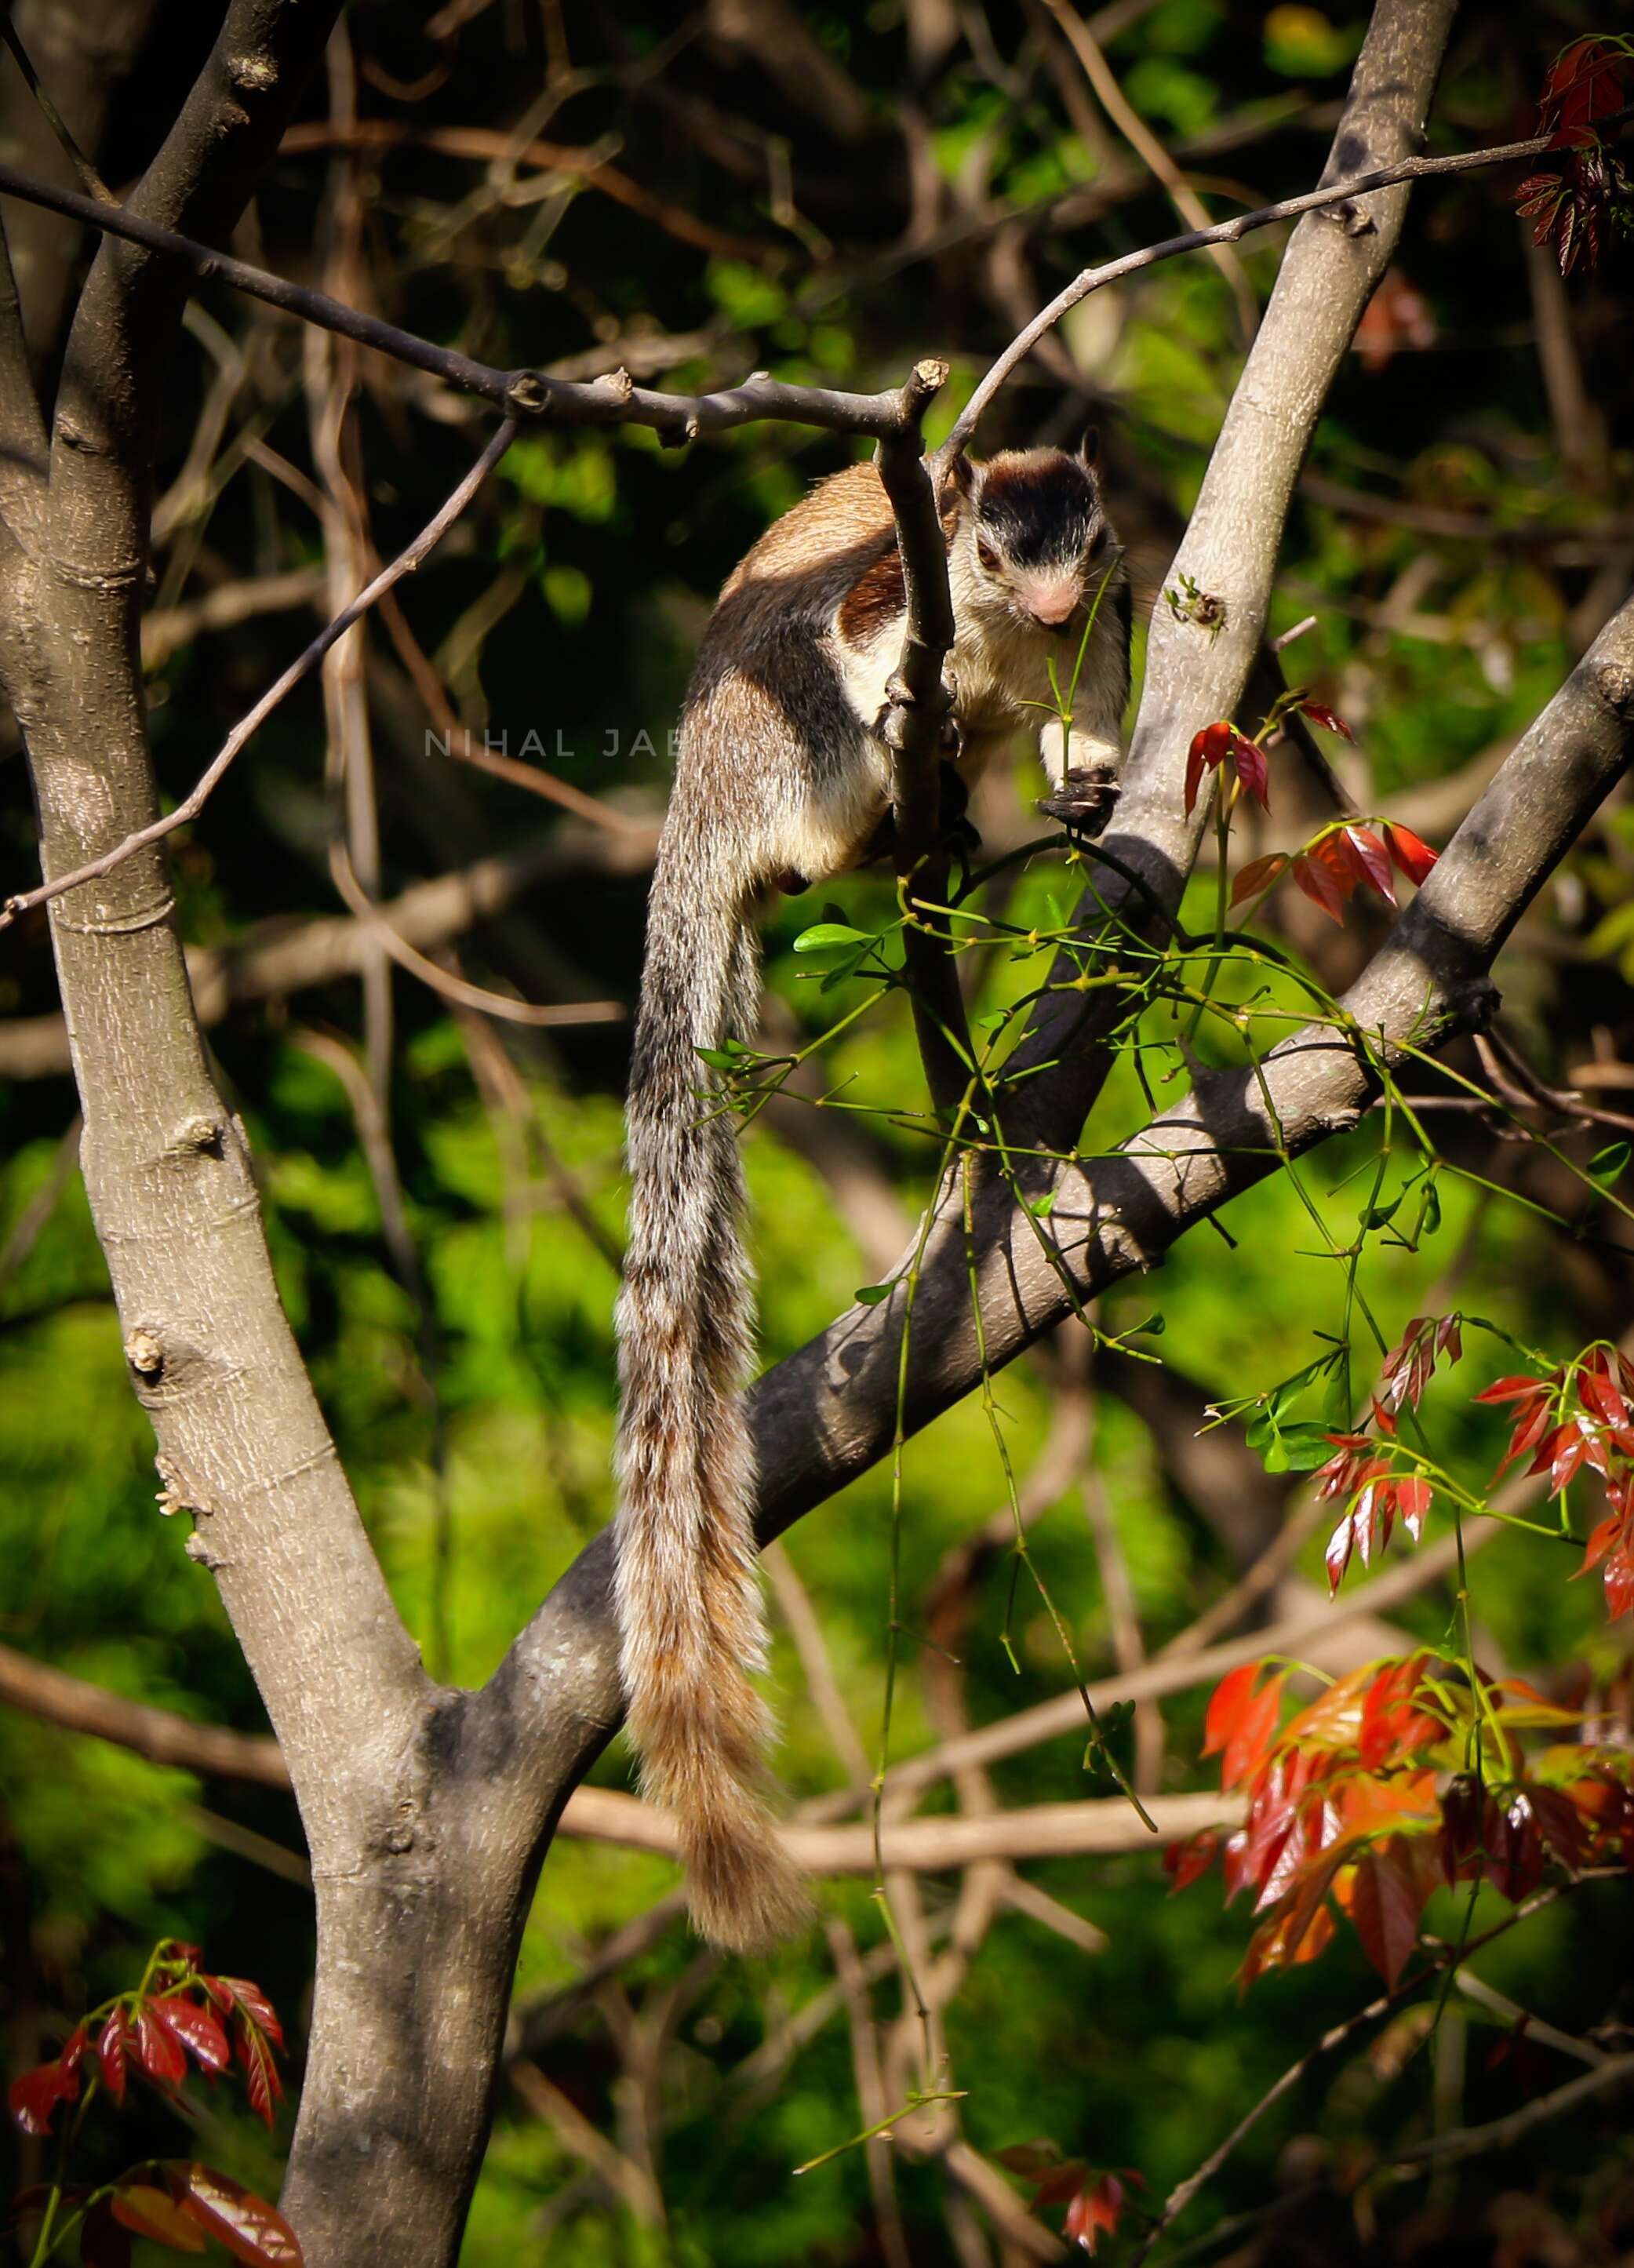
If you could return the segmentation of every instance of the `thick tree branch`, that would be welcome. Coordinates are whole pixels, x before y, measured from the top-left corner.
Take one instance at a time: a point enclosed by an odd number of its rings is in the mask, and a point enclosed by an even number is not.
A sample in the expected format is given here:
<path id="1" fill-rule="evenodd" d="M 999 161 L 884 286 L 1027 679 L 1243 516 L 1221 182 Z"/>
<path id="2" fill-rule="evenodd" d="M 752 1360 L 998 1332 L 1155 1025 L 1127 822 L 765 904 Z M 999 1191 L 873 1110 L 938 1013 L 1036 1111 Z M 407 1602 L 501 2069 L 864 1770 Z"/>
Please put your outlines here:
<path id="1" fill-rule="evenodd" d="M 1130 878 L 1098 873 L 1077 911 L 1080 931 L 1093 937 L 1112 918 L 1161 940 L 1164 916 L 1175 913 L 1207 820 L 1206 798 L 1188 815 L 1181 799 L 1185 752 L 1196 730 L 1218 718 L 1233 718 L 1261 649 L 1287 509 L 1314 426 L 1366 304 L 1394 254 L 1406 213 L 1407 190 L 1395 187 L 1368 202 L 1308 214 L 1290 240 L 1273 293 L 1210 459 L 1198 501 L 1164 585 L 1182 601 L 1180 612 L 1160 599 L 1152 616 L 1142 695 L 1114 821 L 1102 843 L 1130 871 Z M 1420 143 L 1456 0 L 1382 0 L 1375 9 L 1324 173 L 1328 181 L 1353 175 L 1364 165 L 1387 173 Z M 1054 1065 L 1027 1088 L 1017 1137 L 1055 1151 L 1074 1144 L 1111 1064 L 1104 1040 L 1126 1013 L 1128 994 L 1116 986 L 1086 998 L 1065 989 L 1047 996 L 1012 1062 L 1017 1073 Z M 1199 620 L 1182 595 L 1193 588 L 1217 602 L 1215 621 Z M 1082 964 L 1064 954 L 1053 972 L 1056 984 L 1070 985 Z"/>

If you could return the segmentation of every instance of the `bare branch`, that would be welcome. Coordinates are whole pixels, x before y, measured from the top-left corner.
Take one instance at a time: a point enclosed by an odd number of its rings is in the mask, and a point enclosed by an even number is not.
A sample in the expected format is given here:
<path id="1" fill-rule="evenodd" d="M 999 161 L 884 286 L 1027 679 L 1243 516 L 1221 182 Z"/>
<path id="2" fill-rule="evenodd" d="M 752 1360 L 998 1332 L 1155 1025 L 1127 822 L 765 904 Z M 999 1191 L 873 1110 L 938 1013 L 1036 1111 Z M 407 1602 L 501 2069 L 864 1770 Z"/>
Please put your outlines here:
<path id="1" fill-rule="evenodd" d="M 1506 144 L 1433 158 L 1419 156 L 1324 184 L 1321 188 L 1162 241 L 1081 272 L 1040 312 L 989 369 L 937 455 L 943 468 L 968 446 L 987 407 L 1007 379 L 1041 338 L 1075 306 L 1095 291 L 1184 252 L 1235 244 L 1255 231 L 1316 210 L 1340 206 L 1402 184 L 1535 158 L 1549 151 L 1551 137 L 1541 136 Z M 1615 122 L 1596 122 L 1602 130 Z"/>
<path id="2" fill-rule="evenodd" d="M 504 912 L 541 884 L 575 879 L 628 880 L 648 873 L 655 853 L 657 826 L 632 820 L 628 832 L 594 831 L 569 821 L 541 839 L 479 860 L 469 866 L 415 884 L 376 909 L 399 939 L 428 951 L 445 944 Z M 224 948 L 188 947 L 187 968 L 199 1023 L 209 1029 L 242 1003 L 278 998 L 359 972 L 368 938 L 358 920 L 350 915 L 315 917 L 292 925 L 280 916 L 256 925 Z M 61 1013 L 10 1020 L 0 1026 L 0 1077 L 33 1079 L 65 1073 L 72 1068 L 67 1028 Z"/>
<path id="3" fill-rule="evenodd" d="M 478 460 L 417 536 L 314 638 L 236 725 L 192 790 L 174 809 L 134 832 L 104 853 L 0 904 L 0 932 L 26 912 L 87 882 L 101 879 L 136 852 L 158 842 L 196 817 L 232 762 L 263 722 L 386 590 L 418 567 L 462 512 L 516 436 L 516 423 L 507 419 L 497 428 Z"/>
<path id="4" fill-rule="evenodd" d="M 169 255 L 200 281 L 218 279 L 268 305 L 335 332 L 501 406 L 510 415 L 566 425 L 644 424 L 681 442 L 766 416 L 879 438 L 894 429 L 899 397 L 894 390 L 871 396 L 781 382 L 758 372 L 740 386 L 698 396 L 663 395 L 633 385 L 621 371 L 586 382 L 551 378 L 539 371 L 504 371 L 434 343 L 143 217 L 129 208 L 107 206 L 0 164 L 0 192 L 78 220 L 131 244 Z M 938 473 L 968 444 L 983 410 L 1038 340 L 1088 293 L 1181 254 L 1236 242 L 1257 230 L 1411 181 L 1529 159 L 1548 151 L 1549 137 L 1539 136 L 1489 149 L 1409 158 L 1157 243 L 1080 274 L 1024 330 L 988 372 L 936 458 Z"/>
<path id="5" fill-rule="evenodd" d="M 344 121 L 302 122 L 290 129 L 280 145 L 280 156 L 340 149 L 375 151 L 407 147 L 487 165 L 512 181 L 517 166 L 534 167 L 556 179 L 564 177 L 603 195 L 651 222 L 678 239 L 711 255 L 764 267 L 782 265 L 786 248 L 769 240 L 744 237 L 714 226 L 678 202 L 658 195 L 591 149 L 573 147 L 534 137 L 519 143 L 514 134 L 493 129 L 424 126 L 408 121 L 372 117 Z"/>
<path id="6" fill-rule="evenodd" d="M 968 1090 L 973 1057 L 961 989 L 946 931 L 931 914 L 912 912 L 916 899 L 943 905 L 947 897 L 947 860 L 939 838 L 939 773 L 945 726 L 952 704 L 942 671 L 955 634 L 937 485 L 925 467 L 920 430 L 924 410 L 948 375 L 946 363 L 924 361 L 916 365 L 902 392 L 900 426 L 880 442 L 878 467 L 895 520 L 906 591 L 906 629 L 885 730 L 892 751 L 893 853 L 900 895 L 910 916 L 903 929 L 904 958 L 921 1057 L 931 1100 L 938 1111 L 951 1116 Z"/>
<path id="7" fill-rule="evenodd" d="M 289 1769 L 276 1740 L 196 1722 L 168 1710 L 129 1699 L 0 1645 L 0 1702 L 40 1719 L 182 1770 L 281 1789 L 291 1786 Z M 888 1823 L 885 1830 L 886 1861 L 892 1869 L 949 1872 L 992 1861 L 1148 1850 L 1152 1837 L 1124 1800 L 1110 1798 L 986 1814 L 979 1817 L 909 1819 Z M 565 1835 L 671 1858 L 678 1850 L 673 1815 L 619 1790 L 581 1786 L 569 1797 L 557 1830 Z M 872 1824 L 831 1826 L 793 1822 L 783 1828 L 783 1838 L 797 1863 L 815 1876 L 872 1876 L 877 1864 Z M 1240 1798 L 1208 1793 L 1154 1800 L 1154 1811 L 1166 1835 L 1183 1837 L 1208 1826 L 1233 1823 L 1241 1814 Z"/>
<path id="8" fill-rule="evenodd" d="M 389 958 L 434 991 L 456 1005 L 530 1027 L 547 1027 L 622 1021 L 627 1012 L 622 1001 L 608 1000 L 536 1005 L 469 983 L 431 960 L 396 932 L 378 904 L 368 898 L 357 878 L 345 844 L 336 837 L 329 845 L 329 867 L 336 888 L 366 936 L 377 940 Z"/>
<path id="9" fill-rule="evenodd" d="M 1177 216 L 1195 231 L 1205 231 L 1212 225 L 1201 200 L 1156 136 L 1124 95 L 1096 37 L 1067 0 L 1042 0 L 1042 4 L 1058 24 L 1107 114 L 1167 192 Z M 1258 318 L 1257 304 L 1242 264 L 1229 246 L 1211 247 L 1212 259 L 1233 294 L 1243 344 L 1252 339 Z"/>
<path id="10" fill-rule="evenodd" d="M 1550 2093 L 1529 2101 L 1507 2116 L 1482 2126 L 1454 2129 L 1396 2154 L 1391 2163 L 1397 2169 L 1433 2169 L 1497 2151 L 1511 2149 L 1537 2127 L 1551 2122 L 1602 2093 L 1634 2083 L 1634 2053 L 1609 2058 Z"/>
<path id="11" fill-rule="evenodd" d="M 156 1762 L 199 1773 L 284 1789 L 290 1786 L 289 1770 L 276 1740 L 193 1721 L 168 1710 L 136 1702 L 68 1674 L 9 1646 L 0 1646 L 0 1702 L 48 1723 L 106 1741 Z"/>

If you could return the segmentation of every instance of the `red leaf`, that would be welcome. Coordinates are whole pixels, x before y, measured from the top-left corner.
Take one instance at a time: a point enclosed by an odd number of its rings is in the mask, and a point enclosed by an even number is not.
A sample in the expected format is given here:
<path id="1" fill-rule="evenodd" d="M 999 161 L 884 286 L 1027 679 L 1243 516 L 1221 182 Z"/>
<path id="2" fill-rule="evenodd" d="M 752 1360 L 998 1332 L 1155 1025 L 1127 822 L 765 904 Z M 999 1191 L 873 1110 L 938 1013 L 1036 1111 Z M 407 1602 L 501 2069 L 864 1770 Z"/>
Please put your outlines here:
<path id="1" fill-rule="evenodd" d="M 1336 1527 L 1326 1548 L 1324 1557 L 1330 1588 L 1330 1596 L 1335 1595 L 1349 1566 L 1357 1542 L 1355 1526 L 1348 1513 Z"/>
<path id="2" fill-rule="evenodd" d="M 1292 868 L 1293 880 L 1301 891 L 1338 924 L 1343 925 L 1345 893 L 1340 889 L 1325 865 L 1317 863 L 1310 855 L 1301 854 L 1294 858 Z"/>
<path id="3" fill-rule="evenodd" d="M 1278 1672 L 1255 1695 L 1241 1714 L 1237 1729 L 1222 1758 L 1222 1788 L 1230 1788 L 1248 1778 L 1261 1764 L 1277 1730 L 1286 1672 Z"/>
<path id="4" fill-rule="evenodd" d="M 168 2176 L 180 2185 L 180 2210 L 247 2268 L 300 2268 L 303 2255 L 293 2231 L 270 2204 L 211 2167 L 195 2162 L 167 2166 Z"/>
<path id="5" fill-rule="evenodd" d="M 1064 2161 L 1052 2169 L 1037 2185 L 1032 2203 L 1034 2208 L 1066 2203 L 1083 2185 L 1089 2176 L 1089 2169 L 1081 2160 Z"/>
<path id="6" fill-rule="evenodd" d="M 8 2103 L 14 2120 L 24 2132 L 40 2138 L 49 2132 L 52 2117 L 59 2102 L 77 2100 L 80 2087 L 76 2071 L 64 2071 L 59 2059 L 54 2058 L 23 2073 L 8 2089 Z"/>
<path id="7" fill-rule="evenodd" d="M 1093 2189 L 1082 2189 L 1068 2207 L 1064 2233 L 1072 2242 L 1092 2255 L 1096 2252 L 1100 2234 L 1115 2234 L 1124 2200 L 1123 2184 L 1111 2173 L 1103 2176 Z"/>
<path id="8" fill-rule="evenodd" d="M 1577 40 L 1563 51 L 1546 78 L 1540 107 L 1544 130 L 1551 132 L 1551 146 L 1561 148 L 1593 147 L 1598 141 L 1594 121 L 1623 107 L 1624 98 L 1619 76 L 1627 61 L 1620 49 L 1592 36 Z"/>
<path id="9" fill-rule="evenodd" d="M 213 2073 L 226 2070 L 232 2058 L 227 2037 L 213 2012 L 181 1994 L 165 1994 L 150 2004 L 153 2015 L 181 2041 L 202 2067 Z"/>
<path id="10" fill-rule="evenodd" d="M 1412 830 L 1397 822 L 1387 821 L 1384 827 L 1385 840 L 1389 854 L 1401 872 L 1417 885 L 1422 885 L 1438 861 L 1439 854 Z"/>
<path id="11" fill-rule="evenodd" d="M 1625 1547 L 1611 1556 L 1605 1563 L 1603 1577 L 1608 1618 L 1615 1621 L 1634 1608 L 1634 1553 Z"/>
<path id="12" fill-rule="evenodd" d="M 1623 1397 L 1608 1377 L 1586 1371 L 1579 1376 L 1579 1397 L 1584 1405 L 1610 1430 L 1617 1446 L 1625 1454 L 1634 1456 L 1634 1429 Z"/>
<path id="13" fill-rule="evenodd" d="M 222 1977 L 212 1980 L 228 1992 L 230 2001 L 236 2001 L 277 2049 L 284 2046 L 283 2029 L 273 2006 L 259 1985 L 251 1980 L 237 1977 Z"/>
<path id="14" fill-rule="evenodd" d="M 1585 1462 L 1589 1447 L 1595 1438 L 1586 1419 L 1580 1418 L 1559 1430 L 1553 1439 L 1550 1460 L 1550 1493 L 1558 1494 L 1570 1485 Z"/>
<path id="15" fill-rule="evenodd" d="M 1396 902 L 1388 856 L 1382 842 L 1370 828 L 1358 825 L 1348 825 L 1343 829 L 1342 840 L 1359 880 L 1366 881 L 1393 905 Z"/>
<path id="16" fill-rule="evenodd" d="M 166 2084 L 174 2084 L 186 2077 L 187 2061 L 179 2036 L 154 2014 L 152 2002 L 144 2002 L 137 2007 L 136 2018 L 137 2058 L 142 2066 L 154 2080 Z"/>
<path id="17" fill-rule="evenodd" d="M 1491 1836 L 1491 1878 L 1495 1888 L 1513 1904 L 1530 1895 L 1542 1879 L 1544 1861 L 1542 1840 L 1529 1793 L 1523 1788 L 1500 1815 Z"/>
<path id="18" fill-rule="evenodd" d="M 240 2014 L 234 2034 L 235 2049 L 246 2073 L 246 2086 L 251 2106 L 270 2131 L 274 2124 L 276 2104 L 283 2097 L 283 2088 L 269 2042 L 260 2027 Z"/>
<path id="19" fill-rule="evenodd" d="M 1529 1784 L 1527 1793 L 1544 1841 L 1567 1867 L 1576 1873 L 1587 1857 L 1586 1834 L 1582 1816 L 1565 1793 L 1556 1788 Z"/>
<path id="20" fill-rule="evenodd" d="M 1220 1839 L 1218 1830 L 1206 1829 L 1189 1838 L 1173 1842 L 1166 1847 L 1163 1864 L 1171 1879 L 1170 1895 L 1176 1895 L 1196 1881 L 1209 1867 L 1217 1854 Z"/>
<path id="21" fill-rule="evenodd" d="M 1205 1758 L 1225 1747 L 1252 1691 L 1261 1665 L 1248 1662 L 1228 1673 L 1213 1691 L 1205 1712 L 1203 1754 Z"/>
<path id="22" fill-rule="evenodd" d="M 1329 707 L 1306 698 L 1299 703 L 1299 710 L 1306 718 L 1324 729 L 1338 734 L 1354 745 L 1356 736 L 1351 728 Z"/>
<path id="23" fill-rule="evenodd" d="M 1482 1833 L 1481 1803 L 1477 1786 L 1472 1775 L 1458 1774 L 1450 1782 L 1442 1800 L 1443 1824 L 1439 1839 L 1443 1875 L 1449 1889 L 1455 1883 L 1462 1871 L 1475 1859 L 1481 1847 Z"/>
<path id="24" fill-rule="evenodd" d="M 1601 1521 L 1591 1533 L 1586 1543 L 1584 1559 L 1572 1578 L 1587 1573 L 1608 1555 L 1621 1531 L 1623 1523 L 1621 1513 L 1612 1513 Z"/>
<path id="25" fill-rule="evenodd" d="M 1212 1696 L 1205 1719 L 1205 1756 L 1222 1749 L 1221 1787 L 1233 1787 L 1258 1766 L 1276 1728 L 1286 1672 L 1273 1675 L 1257 1692 L 1252 1689 L 1262 1665 L 1252 1663 L 1229 1674 Z"/>
<path id="26" fill-rule="evenodd" d="M 1235 772 L 1243 790 L 1255 797 L 1263 809 L 1269 813 L 1269 764 L 1264 751 L 1255 742 L 1238 733 L 1233 736 L 1233 758 Z"/>
<path id="27" fill-rule="evenodd" d="M 1059 2146 L 1048 2137 L 1034 2141 L 1006 2146 L 995 2153 L 997 2161 L 1025 2181 L 1035 2183 L 1060 2166 L 1063 2161 Z"/>
<path id="28" fill-rule="evenodd" d="M 1203 752 L 1205 735 L 1200 733 L 1194 739 L 1189 750 L 1185 782 L 1184 807 L 1189 817 L 1195 806 L 1204 768 Z"/>
<path id="29" fill-rule="evenodd" d="M 1194 738 L 1189 749 L 1184 806 L 1189 816 L 1193 808 L 1204 769 L 1218 769 L 1231 749 L 1236 729 L 1226 721 L 1218 721 L 1202 730 Z"/>
<path id="30" fill-rule="evenodd" d="M 122 2004 L 115 2007 L 104 2024 L 98 2043 L 99 2066 L 103 2082 L 116 2105 L 123 2102 L 127 2082 L 129 2051 L 132 2036 L 130 2024 Z"/>
<path id="31" fill-rule="evenodd" d="M 1392 1990 L 1406 1961 L 1417 1943 L 1422 1900 L 1414 1881 L 1396 1856 L 1392 1844 L 1365 1854 L 1358 1866 L 1351 1904 L 1351 1914 L 1365 1953 Z"/>
<path id="32" fill-rule="evenodd" d="M 1496 1404 L 1541 1395 L 1545 1391 L 1546 1382 L 1535 1378 L 1517 1374 L 1504 1377 L 1476 1394 L 1472 1399 L 1477 1403 Z"/>
<path id="33" fill-rule="evenodd" d="M 1431 1484 L 1420 1475 L 1400 1479 L 1395 1485 L 1396 1503 L 1406 1528 L 1416 1544 L 1422 1540 L 1424 1522 L 1432 1504 L 1433 1493 Z"/>
<path id="34" fill-rule="evenodd" d="M 1234 908 L 1254 895 L 1277 880 L 1291 863 L 1287 853 L 1274 852 L 1252 860 L 1240 870 L 1235 878 L 1230 904 Z"/>
<path id="35" fill-rule="evenodd" d="M 166 2191 L 146 2183 L 121 2183 L 114 2191 L 110 2200 L 112 2214 L 120 2224 L 135 2234 L 179 2252 L 196 2255 L 206 2251 L 204 2234 L 186 2217 Z"/>

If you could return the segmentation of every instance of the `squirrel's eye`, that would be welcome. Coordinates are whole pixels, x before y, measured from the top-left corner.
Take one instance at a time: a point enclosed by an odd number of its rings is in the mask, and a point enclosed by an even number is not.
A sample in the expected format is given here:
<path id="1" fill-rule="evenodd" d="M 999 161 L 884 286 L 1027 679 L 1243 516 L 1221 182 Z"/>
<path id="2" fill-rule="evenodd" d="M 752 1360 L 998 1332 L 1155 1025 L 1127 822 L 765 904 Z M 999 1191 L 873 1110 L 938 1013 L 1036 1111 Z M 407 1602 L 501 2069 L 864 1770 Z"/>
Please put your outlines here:
<path id="1" fill-rule="evenodd" d="M 997 572 L 999 566 L 998 556 L 993 547 L 984 539 L 978 538 L 976 547 L 978 560 L 983 568 L 990 572 Z"/>

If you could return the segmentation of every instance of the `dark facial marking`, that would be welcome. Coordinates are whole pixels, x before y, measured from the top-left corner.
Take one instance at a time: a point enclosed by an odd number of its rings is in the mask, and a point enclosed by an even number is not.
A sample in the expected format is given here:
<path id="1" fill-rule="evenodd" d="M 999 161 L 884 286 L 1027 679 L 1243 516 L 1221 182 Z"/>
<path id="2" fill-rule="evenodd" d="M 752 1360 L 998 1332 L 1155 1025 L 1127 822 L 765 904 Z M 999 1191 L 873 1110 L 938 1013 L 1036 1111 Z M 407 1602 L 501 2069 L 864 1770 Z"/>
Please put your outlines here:
<path id="1" fill-rule="evenodd" d="M 1017 567 L 1032 568 L 1076 563 L 1089 549 L 1100 517 L 1099 492 L 1092 475 L 1079 460 L 1058 452 L 1041 460 L 988 468 L 977 502 L 977 526 L 994 549 Z"/>

